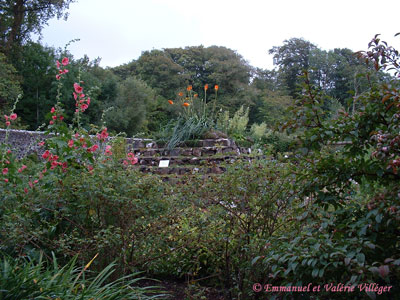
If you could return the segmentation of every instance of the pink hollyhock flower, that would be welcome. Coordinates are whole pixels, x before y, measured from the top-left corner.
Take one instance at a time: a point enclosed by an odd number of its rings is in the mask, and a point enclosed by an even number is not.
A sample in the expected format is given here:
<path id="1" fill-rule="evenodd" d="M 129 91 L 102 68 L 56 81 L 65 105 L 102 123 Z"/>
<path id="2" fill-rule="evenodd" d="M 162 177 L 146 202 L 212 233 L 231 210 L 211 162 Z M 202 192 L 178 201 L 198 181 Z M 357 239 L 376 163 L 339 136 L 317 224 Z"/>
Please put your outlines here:
<path id="1" fill-rule="evenodd" d="M 68 141 L 68 145 L 71 149 L 74 145 L 74 141 L 73 140 L 70 140 Z"/>
<path id="2" fill-rule="evenodd" d="M 51 125 L 55 124 L 54 123 L 54 121 L 52 120 L 48 123 Z"/>
<path id="3" fill-rule="evenodd" d="M 7 178 L 3 180 L 6 182 L 7 184 L 9 181 Z"/>
<path id="4" fill-rule="evenodd" d="M 56 111 L 54 107 L 51 108 L 51 113 L 55 113 L 55 111 Z"/>
<path id="5" fill-rule="evenodd" d="M 60 63 L 57 59 L 56 64 L 57 69 L 61 68 L 60 67 Z"/>
<path id="6" fill-rule="evenodd" d="M 11 122 L 10 124 L 10 121 L 6 121 L 5 123 L 7 127 L 10 126 Z"/>
<path id="7" fill-rule="evenodd" d="M 59 74 L 63 74 L 63 70 L 59 70 Z"/>
<path id="8" fill-rule="evenodd" d="M 28 167 L 26 165 L 22 165 L 22 167 L 18 169 L 19 174 L 20 173 L 25 169 Z"/>
<path id="9" fill-rule="evenodd" d="M 52 118 L 53 120 L 57 120 L 57 116 L 55 115 L 53 115 Z"/>
<path id="10" fill-rule="evenodd" d="M 131 165 L 133 165 L 137 163 L 138 161 L 138 157 L 137 159 L 136 157 L 131 160 Z"/>
<path id="11" fill-rule="evenodd" d="M 69 72 L 69 70 L 68 69 L 64 69 L 63 72 L 63 74 L 65 74 Z"/>
<path id="12" fill-rule="evenodd" d="M 48 151 L 50 150 L 46 150 L 42 155 L 43 160 L 44 159 L 46 159 L 52 154 Z"/>
<path id="13" fill-rule="evenodd" d="M 7 153 L 10 154 L 13 152 L 11 150 L 7 150 Z"/>
<path id="14" fill-rule="evenodd" d="M 8 173 L 8 168 L 4 168 L 2 171 L 2 174 L 5 175 Z"/>
<path id="15" fill-rule="evenodd" d="M 38 182 L 38 180 L 34 180 L 34 184 L 37 184 Z"/>
<path id="16" fill-rule="evenodd" d="M 16 113 L 12 113 L 10 116 L 10 119 L 13 120 L 17 119 L 17 114 Z"/>
<path id="17" fill-rule="evenodd" d="M 94 152 L 98 149 L 98 145 L 94 144 L 96 145 L 94 145 L 86 150 L 89 152 Z"/>
<path id="18" fill-rule="evenodd" d="M 107 128 L 104 128 L 100 134 L 100 139 L 105 140 L 108 136 Z"/>
<path id="19" fill-rule="evenodd" d="M 64 118 L 64 116 L 60 115 L 62 116 L 59 116 L 60 121 L 62 121 Z"/>
<path id="20" fill-rule="evenodd" d="M 80 98 L 84 98 L 85 96 L 86 95 L 82 93 L 80 96 Z"/>
<path id="21" fill-rule="evenodd" d="M 129 163 L 127 162 L 129 161 L 124 160 L 123 163 L 126 167 Z"/>
<path id="22" fill-rule="evenodd" d="M 89 96 L 87 99 L 87 105 L 90 105 L 90 101 L 91 101 Z"/>
<path id="23" fill-rule="evenodd" d="M 85 104 L 82 104 L 81 109 L 82 113 L 83 112 L 89 107 Z"/>
<path id="24" fill-rule="evenodd" d="M 33 185 L 31 181 L 28 182 L 28 183 L 31 188 L 33 188 Z"/>
<path id="25" fill-rule="evenodd" d="M 6 160 L 5 163 L 6 164 L 10 164 L 10 161 Z"/>
<path id="26" fill-rule="evenodd" d="M 46 143 L 43 141 L 38 143 L 39 146 L 42 146 Z"/>
<path id="27" fill-rule="evenodd" d="M 77 100 L 77 95 L 74 91 L 73 93 L 74 99 Z"/>
<path id="28" fill-rule="evenodd" d="M 68 165 L 67 162 L 63 162 L 65 163 L 62 163 L 62 168 L 65 169 L 69 166 Z"/>
<path id="29" fill-rule="evenodd" d="M 28 190 L 25 186 L 24 191 L 27 195 L 28 191 Z"/>
<path id="30" fill-rule="evenodd" d="M 62 60 L 62 64 L 65 66 L 67 66 L 69 63 L 69 59 L 66 57 L 65 56 Z"/>
<path id="31" fill-rule="evenodd" d="M 56 75 L 56 79 L 59 80 L 60 80 L 61 76 L 60 75 Z"/>
<path id="32" fill-rule="evenodd" d="M 6 121 L 8 121 L 9 117 L 10 116 L 4 115 Z"/>
<path id="33" fill-rule="evenodd" d="M 75 92 L 79 94 L 82 93 L 83 89 L 79 84 L 75 83 L 74 84 L 74 88 Z"/>

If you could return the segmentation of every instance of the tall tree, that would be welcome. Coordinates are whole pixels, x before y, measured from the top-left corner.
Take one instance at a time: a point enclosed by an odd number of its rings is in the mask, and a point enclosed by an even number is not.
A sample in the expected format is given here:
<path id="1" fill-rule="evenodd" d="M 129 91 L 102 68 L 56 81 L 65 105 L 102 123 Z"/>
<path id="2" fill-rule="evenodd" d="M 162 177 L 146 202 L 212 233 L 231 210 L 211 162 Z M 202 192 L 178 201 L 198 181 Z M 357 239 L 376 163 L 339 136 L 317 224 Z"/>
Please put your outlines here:
<path id="1" fill-rule="evenodd" d="M 43 27 L 53 17 L 61 18 L 62 17 L 67 18 L 68 14 L 64 12 L 74 0 L 0 0 L 0 50 L 8 56 L 12 54 L 14 48 L 19 46 L 28 39 L 31 33 L 38 33 L 40 34 Z"/>
<path id="2" fill-rule="evenodd" d="M 269 50 L 269 53 L 273 55 L 274 64 L 278 66 L 281 74 L 288 90 L 290 96 L 295 97 L 298 92 L 298 86 L 300 82 L 299 76 L 301 76 L 305 70 L 308 70 L 310 66 L 310 57 L 313 50 L 317 48 L 315 45 L 303 39 L 296 38 L 292 38 L 292 39 L 284 41 L 284 45 L 280 46 L 276 46 Z"/>

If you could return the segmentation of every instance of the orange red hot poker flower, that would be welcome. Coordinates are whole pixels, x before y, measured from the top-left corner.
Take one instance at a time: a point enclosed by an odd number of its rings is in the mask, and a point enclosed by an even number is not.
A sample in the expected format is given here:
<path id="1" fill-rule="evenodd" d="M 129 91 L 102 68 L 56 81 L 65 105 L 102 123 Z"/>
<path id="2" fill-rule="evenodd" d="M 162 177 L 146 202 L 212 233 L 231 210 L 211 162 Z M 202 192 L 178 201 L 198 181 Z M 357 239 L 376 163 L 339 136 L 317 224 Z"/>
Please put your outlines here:
<path id="1" fill-rule="evenodd" d="M 186 102 L 182 104 L 184 105 L 182 106 L 188 107 L 190 104 Z"/>
<path id="2" fill-rule="evenodd" d="M 168 100 L 168 103 L 171 105 L 175 103 L 171 100 Z"/>

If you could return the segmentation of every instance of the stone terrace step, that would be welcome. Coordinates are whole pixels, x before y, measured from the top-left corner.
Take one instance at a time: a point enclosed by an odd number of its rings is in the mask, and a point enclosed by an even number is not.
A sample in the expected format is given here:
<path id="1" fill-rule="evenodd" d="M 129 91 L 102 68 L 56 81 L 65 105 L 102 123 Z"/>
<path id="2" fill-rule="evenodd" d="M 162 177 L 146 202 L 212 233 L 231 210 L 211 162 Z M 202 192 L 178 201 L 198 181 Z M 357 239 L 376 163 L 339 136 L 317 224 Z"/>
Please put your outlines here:
<path id="1" fill-rule="evenodd" d="M 255 156 L 243 155 L 240 156 L 236 155 L 227 155 L 225 156 L 202 156 L 198 157 L 182 156 L 171 157 L 165 156 L 137 156 L 138 160 L 138 164 L 144 166 L 158 166 L 161 160 L 169 160 L 169 166 L 190 165 L 202 166 L 206 165 L 215 164 L 228 163 L 232 163 L 239 159 L 247 159 L 249 160 L 265 158 L 266 157 L 262 155 L 254 157 Z"/>
<path id="2" fill-rule="evenodd" d="M 211 147 L 206 147 L 184 148 L 167 149 L 165 148 L 134 148 L 130 150 L 137 156 L 143 156 L 147 157 L 152 156 L 167 156 L 171 157 L 184 156 L 193 156 L 197 157 L 204 156 L 211 156 L 219 154 L 229 154 L 238 155 L 247 154 L 251 154 L 251 149 L 247 148 L 240 147 L 220 146 L 213 146 Z"/>
<path id="3" fill-rule="evenodd" d="M 192 166 L 182 166 L 174 167 L 162 168 L 151 166 L 139 166 L 139 171 L 146 173 L 151 173 L 161 175 L 182 175 L 205 174 L 221 174 L 225 172 L 226 168 L 222 166 L 215 165 L 213 166 L 204 166 L 200 167 Z"/>

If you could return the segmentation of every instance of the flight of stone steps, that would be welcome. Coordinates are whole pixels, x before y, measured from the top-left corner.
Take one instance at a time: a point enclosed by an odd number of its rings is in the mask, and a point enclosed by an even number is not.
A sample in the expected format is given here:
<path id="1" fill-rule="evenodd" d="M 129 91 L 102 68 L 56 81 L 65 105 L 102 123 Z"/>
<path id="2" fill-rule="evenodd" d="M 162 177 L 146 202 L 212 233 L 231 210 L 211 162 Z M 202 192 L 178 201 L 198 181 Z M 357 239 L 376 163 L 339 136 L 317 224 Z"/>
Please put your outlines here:
<path id="1" fill-rule="evenodd" d="M 138 159 L 137 167 L 143 172 L 158 174 L 167 177 L 174 175 L 216 174 L 222 174 L 226 169 L 224 165 L 232 163 L 239 159 L 251 160 L 264 157 L 259 153 L 252 153 L 251 149 L 237 146 L 234 141 L 224 138 L 212 139 L 199 140 L 191 143 L 190 146 L 185 145 L 172 149 L 168 149 L 158 145 L 154 142 L 150 140 L 140 139 L 133 139 L 128 142 L 128 149 L 133 152 Z M 163 168 L 163 164 L 167 161 L 168 166 Z"/>
<path id="2" fill-rule="evenodd" d="M 250 160 L 264 158 L 262 154 L 257 152 L 253 154 L 251 149 L 237 146 L 233 140 L 226 138 L 206 139 L 187 142 L 179 147 L 172 149 L 168 149 L 150 139 L 130 138 L 126 138 L 126 152 L 133 152 L 138 159 L 138 163 L 134 166 L 143 172 L 158 174 L 166 177 L 186 175 L 207 174 L 222 174 L 227 169 L 224 165 L 232 163 L 239 159 L 244 160 Z M 43 132 L 20 130 L 9 130 L 8 143 L 12 145 L 17 157 L 21 158 L 32 153 L 40 155 L 43 153 L 43 148 L 38 145 L 38 141 L 48 138 Z M 0 129 L 0 144 L 4 141 L 6 133 L 4 129 Z M 160 166 L 160 161 L 168 161 L 168 166 L 164 167 Z M 108 138 L 113 140 L 113 137 Z"/>

